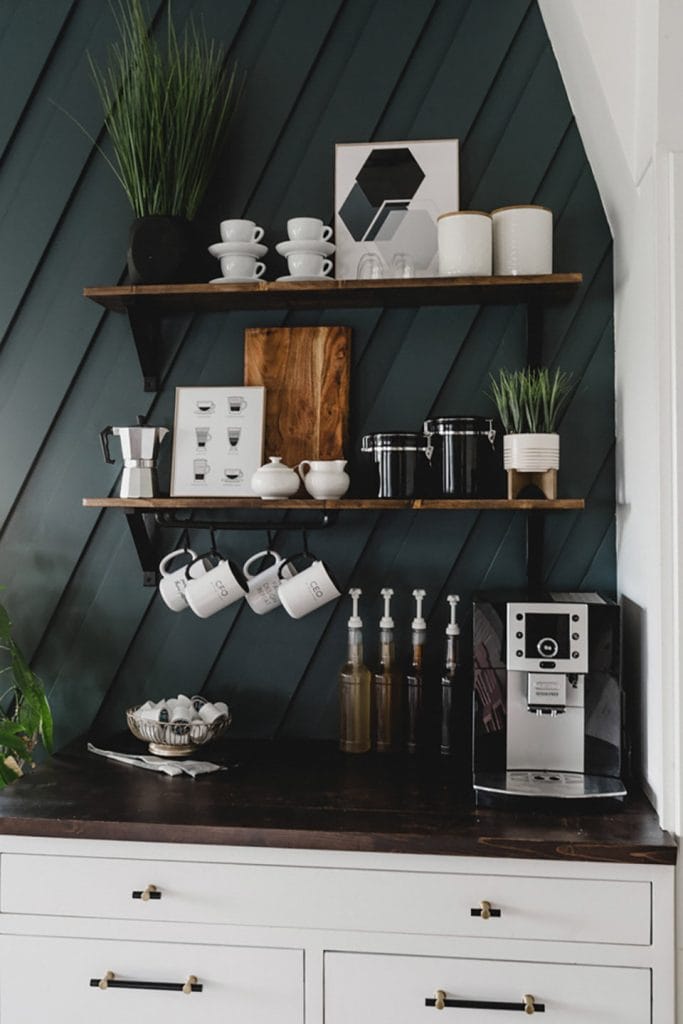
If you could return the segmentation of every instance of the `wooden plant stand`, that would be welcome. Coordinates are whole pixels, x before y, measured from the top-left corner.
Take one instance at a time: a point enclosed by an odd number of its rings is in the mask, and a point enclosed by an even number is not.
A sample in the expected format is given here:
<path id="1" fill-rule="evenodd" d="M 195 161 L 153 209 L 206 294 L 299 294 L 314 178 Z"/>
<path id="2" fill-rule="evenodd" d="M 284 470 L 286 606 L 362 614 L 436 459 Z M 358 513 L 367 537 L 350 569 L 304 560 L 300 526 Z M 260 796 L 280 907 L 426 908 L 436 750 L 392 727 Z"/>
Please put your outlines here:
<path id="1" fill-rule="evenodd" d="M 532 485 L 538 488 L 546 499 L 553 500 L 557 499 L 557 469 L 551 469 L 544 472 L 524 472 L 513 469 L 507 469 L 508 484 L 507 489 L 507 499 L 516 499 L 528 486 Z"/>

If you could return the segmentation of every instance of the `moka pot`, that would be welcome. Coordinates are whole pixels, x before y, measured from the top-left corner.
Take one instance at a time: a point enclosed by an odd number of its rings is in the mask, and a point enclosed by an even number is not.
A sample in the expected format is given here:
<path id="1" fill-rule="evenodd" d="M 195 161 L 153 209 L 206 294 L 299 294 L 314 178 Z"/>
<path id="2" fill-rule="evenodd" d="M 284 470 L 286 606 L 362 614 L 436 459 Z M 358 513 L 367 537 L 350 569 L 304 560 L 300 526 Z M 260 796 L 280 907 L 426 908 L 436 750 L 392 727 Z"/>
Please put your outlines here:
<path id="1" fill-rule="evenodd" d="M 121 480 L 120 498 L 156 497 L 158 487 L 156 466 L 159 444 L 169 432 L 168 428 L 138 425 L 125 427 L 107 426 L 100 433 L 100 439 L 105 462 L 112 464 L 116 461 L 111 457 L 109 447 L 109 437 L 114 434 L 120 438 L 124 467 Z"/>

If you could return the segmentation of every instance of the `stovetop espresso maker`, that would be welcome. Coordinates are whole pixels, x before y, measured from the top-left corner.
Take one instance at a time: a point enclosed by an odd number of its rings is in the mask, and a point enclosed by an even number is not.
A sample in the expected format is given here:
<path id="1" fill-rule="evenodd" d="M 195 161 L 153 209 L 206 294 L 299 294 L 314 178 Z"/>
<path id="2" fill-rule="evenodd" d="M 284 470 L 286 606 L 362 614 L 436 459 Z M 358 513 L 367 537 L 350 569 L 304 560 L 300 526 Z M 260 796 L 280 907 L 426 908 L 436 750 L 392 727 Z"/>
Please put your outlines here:
<path id="1" fill-rule="evenodd" d="M 170 431 L 165 427 L 144 426 L 144 417 L 138 416 L 138 426 L 107 426 L 100 433 L 100 440 L 105 462 L 112 464 L 116 461 L 110 456 L 109 443 L 110 436 L 115 435 L 120 439 L 124 464 L 120 489 L 120 498 L 156 497 L 158 488 L 156 467 L 159 445 Z"/>

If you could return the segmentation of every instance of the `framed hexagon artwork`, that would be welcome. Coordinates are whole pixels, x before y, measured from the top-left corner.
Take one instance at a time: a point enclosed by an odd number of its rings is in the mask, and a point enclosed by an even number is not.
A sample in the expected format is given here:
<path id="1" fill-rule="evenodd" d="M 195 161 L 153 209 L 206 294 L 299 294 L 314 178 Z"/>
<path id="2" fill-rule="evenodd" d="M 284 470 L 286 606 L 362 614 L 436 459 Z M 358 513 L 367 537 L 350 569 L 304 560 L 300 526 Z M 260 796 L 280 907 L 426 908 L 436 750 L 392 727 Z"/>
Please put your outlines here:
<path id="1" fill-rule="evenodd" d="M 438 276 L 437 218 L 440 214 L 459 209 L 459 144 L 457 139 L 419 141 L 352 143 L 337 143 L 335 157 L 335 275 L 337 279 L 356 279 L 361 258 L 369 252 L 379 259 L 369 260 L 373 269 L 367 276 L 397 277 L 406 276 L 427 277 Z"/>

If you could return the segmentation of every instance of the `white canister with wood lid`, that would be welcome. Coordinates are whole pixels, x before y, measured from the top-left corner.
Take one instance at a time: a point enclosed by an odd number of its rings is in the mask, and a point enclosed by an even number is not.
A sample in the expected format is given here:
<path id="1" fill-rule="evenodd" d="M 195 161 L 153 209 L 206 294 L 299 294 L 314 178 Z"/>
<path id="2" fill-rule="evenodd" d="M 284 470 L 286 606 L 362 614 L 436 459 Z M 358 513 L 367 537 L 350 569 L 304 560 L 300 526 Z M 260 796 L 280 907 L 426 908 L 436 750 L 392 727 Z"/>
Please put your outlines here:
<path id="1" fill-rule="evenodd" d="M 469 210 L 444 213 L 438 217 L 438 242 L 439 276 L 490 276 L 492 272 L 492 223 L 490 214 L 480 211 Z"/>
<path id="2" fill-rule="evenodd" d="M 553 215 L 550 209 L 535 205 L 517 205 L 492 210 L 493 236 L 493 275 L 539 275 L 552 273 L 553 230 Z"/>

